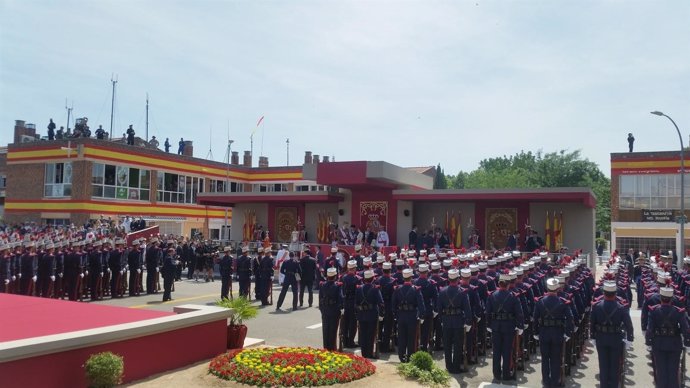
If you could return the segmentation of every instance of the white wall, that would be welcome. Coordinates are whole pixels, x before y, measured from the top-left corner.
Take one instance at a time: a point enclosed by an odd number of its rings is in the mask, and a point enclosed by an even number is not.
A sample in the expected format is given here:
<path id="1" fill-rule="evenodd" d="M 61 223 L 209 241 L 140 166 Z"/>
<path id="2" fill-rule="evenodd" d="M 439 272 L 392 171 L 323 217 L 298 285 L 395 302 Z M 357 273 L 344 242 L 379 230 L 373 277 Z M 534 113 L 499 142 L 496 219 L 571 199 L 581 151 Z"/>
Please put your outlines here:
<path id="1" fill-rule="evenodd" d="M 550 226 L 553 230 L 553 211 L 560 213 L 562 210 L 564 223 L 563 230 L 563 244 L 569 248 L 569 253 L 577 249 L 582 249 L 586 253 L 595 252 L 595 209 L 587 207 L 581 204 L 573 203 L 538 203 L 530 203 L 530 216 L 529 220 L 532 228 L 538 231 L 540 236 L 544 238 L 545 234 L 546 212 L 549 210 Z"/>

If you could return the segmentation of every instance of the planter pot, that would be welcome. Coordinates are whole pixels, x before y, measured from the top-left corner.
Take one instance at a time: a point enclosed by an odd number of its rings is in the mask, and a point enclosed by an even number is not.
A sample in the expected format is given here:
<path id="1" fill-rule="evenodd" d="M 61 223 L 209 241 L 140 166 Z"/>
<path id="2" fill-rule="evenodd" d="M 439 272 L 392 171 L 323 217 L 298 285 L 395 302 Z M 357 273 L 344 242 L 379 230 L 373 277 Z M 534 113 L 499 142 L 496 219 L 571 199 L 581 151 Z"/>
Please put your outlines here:
<path id="1" fill-rule="evenodd" d="M 238 349 L 242 348 L 247 334 L 247 330 L 248 330 L 246 325 L 228 325 L 227 330 L 227 349 Z"/>

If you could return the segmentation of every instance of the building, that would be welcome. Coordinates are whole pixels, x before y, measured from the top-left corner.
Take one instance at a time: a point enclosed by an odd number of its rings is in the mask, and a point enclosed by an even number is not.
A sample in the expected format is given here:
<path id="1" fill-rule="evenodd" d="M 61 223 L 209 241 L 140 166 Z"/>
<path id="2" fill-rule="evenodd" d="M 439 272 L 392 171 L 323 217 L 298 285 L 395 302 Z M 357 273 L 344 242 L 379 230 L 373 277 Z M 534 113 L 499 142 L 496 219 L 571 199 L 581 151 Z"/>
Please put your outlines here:
<path id="1" fill-rule="evenodd" d="M 623 252 L 632 247 L 637 252 L 657 251 L 666 252 L 671 249 L 676 252 L 680 250 L 680 228 L 676 220 L 680 213 L 681 196 L 680 155 L 678 151 L 661 151 L 653 152 L 611 153 L 611 249 Z M 685 179 L 685 207 L 690 209 L 690 179 Z M 688 231 L 686 223 L 685 244 L 688 247 Z"/>
<path id="2" fill-rule="evenodd" d="M 538 230 L 553 251 L 564 245 L 589 252 L 594 249 L 595 198 L 590 189 L 582 188 L 488 190 L 433 190 L 434 167 L 403 168 L 383 161 L 357 161 L 335 162 L 306 151 L 303 165 L 271 168 L 266 157 L 259 157 L 258 167 L 253 167 L 251 153 L 245 150 L 241 164 L 238 151 L 231 152 L 229 164 L 192 157 L 191 143 L 183 155 L 170 154 L 143 146 L 128 146 L 120 139 L 113 141 L 85 138 L 49 141 L 37 140 L 34 128 L 18 120 L 15 127 L 15 143 L 8 146 L 4 171 L 0 152 L 0 173 L 7 176 L 4 220 L 9 223 L 33 221 L 55 224 L 82 224 L 101 217 L 141 216 L 150 224 L 159 225 L 161 232 L 189 236 L 200 233 L 213 239 L 247 240 L 247 229 L 261 226 L 270 231 L 271 242 L 291 242 L 294 231 L 304 228 L 310 243 L 329 243 L 324 229 L 328 224 L 357 226 L 363 230 L 386 229 L 390 246 L 407 246 L 409 231 L 416 225 L 420 233 L 436 228 L 451 231 L 453 247 L 469 246 L 468 238 L 476 231 L 482 248 L 504 248 L 509 235 L 516 231 L 523 234 L 528 230 Z"/>

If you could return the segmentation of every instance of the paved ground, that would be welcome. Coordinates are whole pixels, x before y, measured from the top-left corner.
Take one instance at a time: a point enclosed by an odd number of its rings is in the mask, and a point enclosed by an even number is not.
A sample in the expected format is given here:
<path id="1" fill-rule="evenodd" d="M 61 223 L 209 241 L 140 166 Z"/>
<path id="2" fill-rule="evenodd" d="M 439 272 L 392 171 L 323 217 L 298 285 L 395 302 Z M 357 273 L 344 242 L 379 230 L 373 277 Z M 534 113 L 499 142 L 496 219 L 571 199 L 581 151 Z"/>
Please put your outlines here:
<path id="1" fill-rule="evenodd" d="M 249 329 L 248 336 L 265 339 L 267 346 L 306 346 L 321 347 L 322 343 L 320 314 L 316 307 L 308 307 L 305 294 L 305 307 L 291 312 L 291 293 L 288 293 L 282 312 L 277 312 L 273 306 L 260 307 L 259 316 L 247 323 Z M 212 304 L 220 295 L 220 281 L 210 282 L 184 280 L 176 283 L 176 291 L 173 295 L 173 301 L 161 303 L 161 294 L 97 302 L 103 304 L 171 311 L 174 305 L 193 303 L 200 304 Z M 631 313 L 635 330 L 635 339 L 633 348 L 628 354 L 625 386 L 653 387 L 650 363 L 640 330 L 640 310 L 633 309 Z M 567 383 L 567 387 L 598 387 L 598 367 L 596 350 L 589 346 L 585 351 L 584 357 L 573 371 Z M 485 387 L 498 388 L 502 385 L 488 383 L 492 380 L 491 361 L 490 356 L 466 373 L 453 376 L 453 387 Z M 532 358 L 527 367 L 525 372 L 520 374 L 517 385 L 523 387 L 541 387 L 541 377 L 540 360 Z M 382 354 L 381 363 L 389 362 L 394 363 L 398 361 L 397 355 Z M 273 297 L 275 306 L 278 300 L 279 289 L 276 284 Z M 444 366 L 440 353 L 436 358 L 439 365 Z M 313 306 L 318 306 L 318 298 L 315 292 Z M 237 295 L 237 284 L 234 284 L 235 295 Z"/>

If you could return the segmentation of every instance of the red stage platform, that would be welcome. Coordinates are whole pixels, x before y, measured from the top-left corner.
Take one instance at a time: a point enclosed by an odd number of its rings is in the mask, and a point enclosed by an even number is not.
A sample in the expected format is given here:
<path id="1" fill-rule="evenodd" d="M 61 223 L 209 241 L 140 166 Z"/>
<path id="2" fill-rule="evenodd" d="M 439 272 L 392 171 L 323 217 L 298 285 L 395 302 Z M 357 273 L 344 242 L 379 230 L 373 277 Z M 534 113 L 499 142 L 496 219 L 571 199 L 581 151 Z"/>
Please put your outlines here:
<path id="1" fill-rule="evenodd" d="M 232 311 L 209 306 L 186 305 L 175 308 L 179 313 L 154 311 L 4 294 L 0 295 L 0 376 L 13 376 L 0 383 L 2 387 L 84 387 L 86 383 L 82 366 L 91 354 L 109 350 L 124 357 L 125 371 L 125 382 L 136 380 L 212 357 L 225 351 L 227 332 L 227 319 Z"/>

